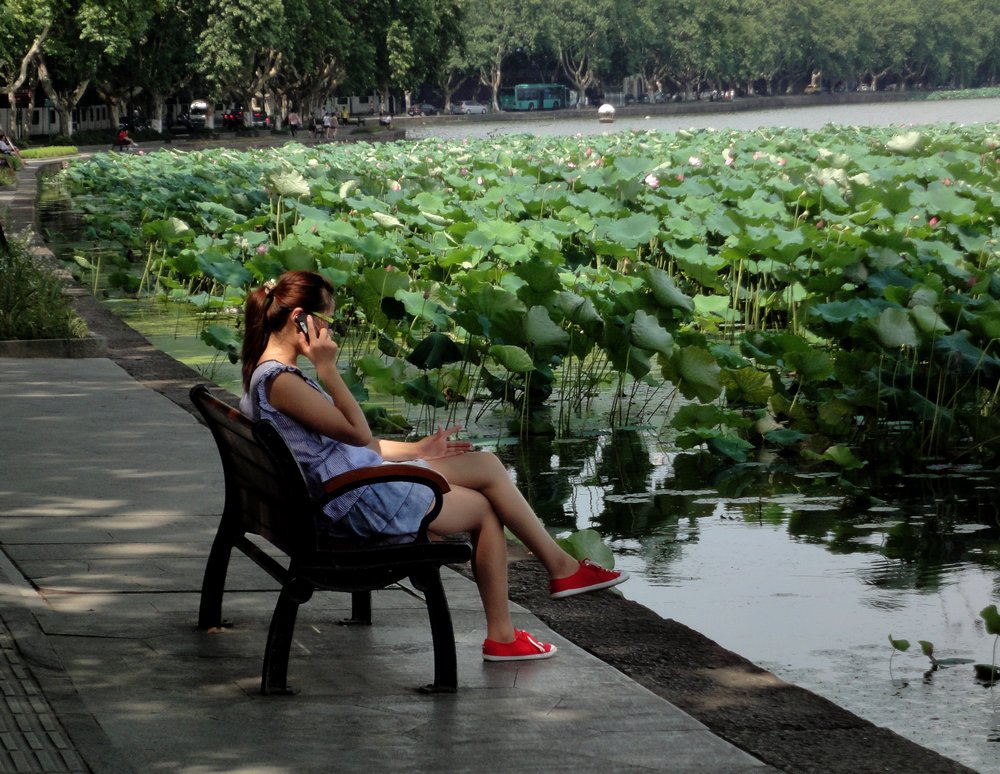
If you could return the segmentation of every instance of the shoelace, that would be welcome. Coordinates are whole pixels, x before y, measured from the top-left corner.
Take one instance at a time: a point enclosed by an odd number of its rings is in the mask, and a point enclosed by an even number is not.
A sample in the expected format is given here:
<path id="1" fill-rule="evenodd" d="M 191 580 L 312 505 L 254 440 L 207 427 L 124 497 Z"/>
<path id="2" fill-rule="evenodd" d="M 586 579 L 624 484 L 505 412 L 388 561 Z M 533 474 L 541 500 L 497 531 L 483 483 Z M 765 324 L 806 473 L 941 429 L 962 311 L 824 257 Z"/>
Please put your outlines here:
<path id="1" fill-rule="evenodd" d="M 531 635 L 527 632 L 522 630 L 516 630 L 516 638 L 527 642 L 537 649 L 540 652 L 545 653 L 546 649 L 544 645 L 538 641 Z"/>

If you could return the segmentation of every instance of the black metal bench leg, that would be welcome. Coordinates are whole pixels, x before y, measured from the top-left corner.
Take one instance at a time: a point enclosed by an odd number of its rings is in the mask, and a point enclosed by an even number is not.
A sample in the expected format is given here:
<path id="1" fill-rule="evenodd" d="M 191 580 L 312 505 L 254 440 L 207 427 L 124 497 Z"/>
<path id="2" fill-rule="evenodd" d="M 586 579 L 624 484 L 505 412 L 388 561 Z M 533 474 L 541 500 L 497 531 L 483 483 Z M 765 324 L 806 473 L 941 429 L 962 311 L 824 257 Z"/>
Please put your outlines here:
<path id="1" fill-rule="evenodd" d="M 433 684 L 422 687 L 421 691 L 427 693 L 455 693 L 457 689 L 457 663 L 454 632 L 447 599 L 441 581 L 439 568 L 435 568 L 410 577 L 415 587 L 424 593 L 431 628 L 434 656 L 434 680 Z"/>
<path id="2" fill-rule="evenodd" d="M 265 651 L 262 670 L 261 695 L 286 695 L 294 692 L 287 686 L 287 670 L 297 614 L 299 605 L 308 601 L 312 594 L 312 589 L 294 580 L 283 586 L 272 616 Z"/>
<path id="3" fill-rule="evenodd" d="M 358 592 L 352 592 L 352 606 L 351 617 L 338 622 L 343 625 L 371 625 L 373 620 L 372 607 L 372 591 L 360 591 Z"/>
<path id="4" fill-rule="evenodd" d="M 224 626 L 222 615 L 222 603 L 233 543 L 226 528 L 224 519 L 215 537 L 205 569 L 200 600 L 198 628 L 205 629 Z"/>

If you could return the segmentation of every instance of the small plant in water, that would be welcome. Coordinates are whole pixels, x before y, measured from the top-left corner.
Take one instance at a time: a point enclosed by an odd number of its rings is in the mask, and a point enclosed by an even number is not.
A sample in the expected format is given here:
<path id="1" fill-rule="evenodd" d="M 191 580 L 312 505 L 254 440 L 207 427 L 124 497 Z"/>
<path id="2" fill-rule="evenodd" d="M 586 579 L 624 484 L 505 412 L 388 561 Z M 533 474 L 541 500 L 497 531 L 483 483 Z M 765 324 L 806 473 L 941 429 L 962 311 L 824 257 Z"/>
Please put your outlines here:
<path id="1" fill-rule="evenodd" d="M 931 665 L 931 671 L 937 671 L 941 665 L 934 655 L 934 646 L 932 642 L 924 640 L 918 640 L 918 642 L 924 655 L 929 658 Z"/>
<path id="2" fill-rule="evenodd" d="M 992 604 L 983 609 L 980 614 L 984 621 L 988 633 L 995 635 L 992 660 L 991 664 L 974 664 L 977 677 L 988 681 L 991 689 L 1000 678 L 1000 672 L 997 667 L 996 656 L 997 642 L 1000 638 L 1000 614 L 996 605 Z"/>
<path id="3" fill-rule="evenodd" d="M 904 652 L 908 650 L 910 646 L 910 642 L 905 639 L 894 639 L 891 634 L 887 637 L 893 649 L 890 658 L 889 663 L 890 679 L 894 685 L 898 685 L 898 687 L 906 687 L 907 683 L 904 679 L 897 683 L 893 677 L 892 670 L 892 661 L 897 651 Z"/>

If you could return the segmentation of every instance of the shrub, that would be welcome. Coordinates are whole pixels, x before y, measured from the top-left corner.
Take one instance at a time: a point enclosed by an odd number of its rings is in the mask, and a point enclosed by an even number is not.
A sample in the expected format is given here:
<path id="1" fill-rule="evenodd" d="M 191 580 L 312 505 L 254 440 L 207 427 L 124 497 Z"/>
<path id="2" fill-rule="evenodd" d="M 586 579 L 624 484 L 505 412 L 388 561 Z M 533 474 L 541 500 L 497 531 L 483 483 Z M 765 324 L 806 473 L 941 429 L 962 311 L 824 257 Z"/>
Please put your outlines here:
<path id="1" fill-rule="evenodd" d="M 88 332 L 85 324 L 71 307 L 69 300 L 62 292 L 62 284 L 55 276 L 36 265 L 27 248 L 26 240 L 10 239 L 7 250 L 0 248 L 0 340 L 20 340 L 85 337 Z"/>

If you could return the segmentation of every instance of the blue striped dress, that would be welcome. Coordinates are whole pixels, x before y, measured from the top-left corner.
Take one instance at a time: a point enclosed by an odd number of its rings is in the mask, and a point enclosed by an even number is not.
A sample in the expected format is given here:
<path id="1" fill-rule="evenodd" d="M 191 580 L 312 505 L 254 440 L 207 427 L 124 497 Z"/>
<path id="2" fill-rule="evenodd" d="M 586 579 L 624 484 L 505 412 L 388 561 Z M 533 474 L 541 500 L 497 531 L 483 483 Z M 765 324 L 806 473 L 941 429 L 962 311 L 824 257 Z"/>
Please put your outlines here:
<path id="1" fill-rule="evenodd" d="M 295 374 L 332 402 L 331 396 L 315 381 L 296 368 L 270 359 L 259 364 L 252 376 L 249 392 L 242 397 L 240 407 L 244 414 L 254 420 L 267 419 L 275 425 L 302 467 L 311 491 L 317 496 L 322 493 L 322 483 L 337 475 L 357 468 L 383 464 L 383 458 L 371 448 L 354 446 L 340 442 L 311 430 L 274 408 L 267 399 L 268 384 L 279 374 L 285 372 Z M 433 493 L 427 486 L 406 482 L 387 482 L 357 489 L 331 501 L 323 508 L 328 522 L 317 526 L 324 532 L 334 537 L 366 542 L 399 543 L 412 541 L 419 530 L 422 520 L 433 501 Z"/>

